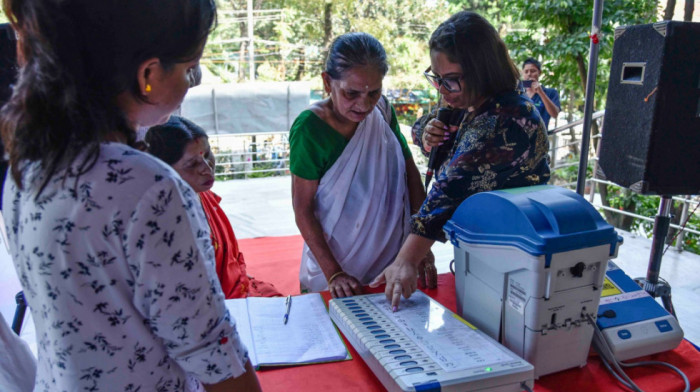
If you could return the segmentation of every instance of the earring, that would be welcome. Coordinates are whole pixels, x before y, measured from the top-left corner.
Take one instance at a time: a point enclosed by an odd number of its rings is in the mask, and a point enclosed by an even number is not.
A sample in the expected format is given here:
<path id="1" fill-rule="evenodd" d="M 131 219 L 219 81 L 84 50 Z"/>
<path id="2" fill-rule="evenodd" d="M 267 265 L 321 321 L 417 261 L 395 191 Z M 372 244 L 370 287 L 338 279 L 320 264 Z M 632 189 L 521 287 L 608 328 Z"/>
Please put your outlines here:
<path id="1" fill-rule="evenodd" d="M 150 93 L 152 89 L 150 84 L 146 84 L 145 88 L 145 92 L 148 93 Z"/>

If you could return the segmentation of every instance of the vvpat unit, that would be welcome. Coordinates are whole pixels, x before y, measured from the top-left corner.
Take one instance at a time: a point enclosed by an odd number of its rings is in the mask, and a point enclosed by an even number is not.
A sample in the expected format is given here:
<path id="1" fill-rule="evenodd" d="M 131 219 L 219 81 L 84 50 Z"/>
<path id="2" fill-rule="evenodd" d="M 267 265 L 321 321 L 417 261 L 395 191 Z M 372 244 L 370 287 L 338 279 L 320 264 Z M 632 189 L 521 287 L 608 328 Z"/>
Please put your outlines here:
<path id="1" fill-rule="evenodd" d="M 535 377 L 566 369 L 585 365 L 592 339 L 593 327 L 587 320 L 587 314 L 596 317 L 608 259 L 616 257 L 622 239 L 589 203 L 573 191 L 551 186 L 537 186 L 479 193 L 470 197 L 461 204 L 443 229 L 454 246 L 457 305 L 458 314 L 535 366 Z"/>

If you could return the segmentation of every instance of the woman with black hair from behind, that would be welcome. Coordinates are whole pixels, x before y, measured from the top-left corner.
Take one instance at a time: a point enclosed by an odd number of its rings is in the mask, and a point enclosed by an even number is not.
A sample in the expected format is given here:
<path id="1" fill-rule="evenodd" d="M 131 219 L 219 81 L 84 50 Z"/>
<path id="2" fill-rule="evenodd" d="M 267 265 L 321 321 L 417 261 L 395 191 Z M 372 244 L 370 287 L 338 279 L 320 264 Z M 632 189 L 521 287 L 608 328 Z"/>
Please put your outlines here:
<path id="1" fill-rule="evenodd" d="M 211 230 L 211 238 L 215 252 L 216 270 L 225 298 L 267 297 L 282 296 L 272 284 L 259 280 L 247 274 L 244 256 L 240 251 L 233 229 L 225 213 L 219 204 L 221 197 L 211 191 L 215 178 L 215 158 L 211 150 L 206 132 L 200 127 L 185 118 L 172 115 L 167 123 L 150 128 L 145 135 L 147 151 L 173 167 L 178 174 L 187 182 L 198 195 Z"/>
<path id="2" fill-rule="evenodd" d="M 227 310 L 214 268 L 214 254 L 203 212 L 193 190 L 166 164 L 129 146 L 135 141 L 135 128 L 163 123 L 181 102 L 190 84 L 189 75 L 196 66 L 216 17 L 214 0 L 4 0 L 4 11 L 19 34 L 20 75 L 11 99 L 1 112 L 0 125 L 10 158 L 10 176 L 5 185 L 4 214 L 12 257 L 36 327 L 38 350 L 37 391 L 185 391 L 203 384 L 207 391 L 260 389 L 257 378 Z"/>

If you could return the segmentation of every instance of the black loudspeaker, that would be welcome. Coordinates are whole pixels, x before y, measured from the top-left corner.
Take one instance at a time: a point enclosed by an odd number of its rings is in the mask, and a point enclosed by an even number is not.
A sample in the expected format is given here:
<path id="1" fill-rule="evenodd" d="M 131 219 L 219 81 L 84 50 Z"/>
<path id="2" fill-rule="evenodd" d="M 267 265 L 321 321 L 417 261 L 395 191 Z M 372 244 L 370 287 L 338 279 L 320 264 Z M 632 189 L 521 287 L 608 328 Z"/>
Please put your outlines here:
<path id="1" fill-rule="evenodd" d="M 616 29 L 599 161 L 599 165 L 607 179 L 641 194 L 680 195 L 700 193 L 700 23 L 667 21 L 653 24 L 622 27 Z"/>
<path id="2" fill-rule="evenodd" d="M 15 82 L 17 75 L 17 64 L 16 41 L 14 32 L 9 24 L 0 24 L 0 107 L 9 99 L 12 91 L 11 86 Z"/>

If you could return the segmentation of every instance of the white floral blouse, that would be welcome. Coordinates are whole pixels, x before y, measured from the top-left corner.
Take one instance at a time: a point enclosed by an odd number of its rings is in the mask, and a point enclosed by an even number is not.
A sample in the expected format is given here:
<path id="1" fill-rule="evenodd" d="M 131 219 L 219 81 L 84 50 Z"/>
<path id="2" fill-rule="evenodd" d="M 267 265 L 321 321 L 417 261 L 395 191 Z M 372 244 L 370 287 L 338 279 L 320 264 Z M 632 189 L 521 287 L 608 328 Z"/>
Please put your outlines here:
<path id="1" fill-rule="evenodd" d="M 100 156 L 92 169 L 77 179 L 71 175 L 64 182 L 55 175 L 37 199 L 36 195 L 41 180 L 34 164 L 24 174 L 24 190 L 20 190 L 11 179 L 6 180 L 3 210 L 13 260 L 36 325 L 38 349 L 36 391 L 184 391 L 190 376 L 208 384 L 243 374 L 248 355 L 224 306 L 224 298 L 214 268 L 214 254 L 206 221 L 195 193 L 170 167 L 152 157 L 121 144 L 107 143 L 101 146 Z"/>

